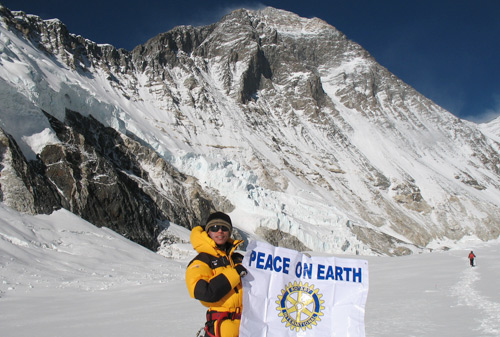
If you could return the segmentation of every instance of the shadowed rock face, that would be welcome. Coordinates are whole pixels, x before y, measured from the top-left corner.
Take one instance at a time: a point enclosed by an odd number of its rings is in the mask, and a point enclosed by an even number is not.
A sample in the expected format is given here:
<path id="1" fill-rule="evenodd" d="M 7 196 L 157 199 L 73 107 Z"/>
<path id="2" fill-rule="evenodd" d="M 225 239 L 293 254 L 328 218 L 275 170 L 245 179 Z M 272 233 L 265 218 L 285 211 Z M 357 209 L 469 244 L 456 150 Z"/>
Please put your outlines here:
<path id="1" fill-rule="evenodd" d="M 50 182 L 45 174 L 45 166 L 40 162 L 35 162 L 27 163 L 15 140 L 0 128 L 0 170 L 1 174 L 0 193 L 0 200 L 9 206 L 19 211 L 33 213 L 31 214 L 44 213 L 49 214 L 55 209 L 60 208 L 61 199 L 53 185 Z"/>
<path id="2" fill-rule="evenodd" d="M 164 161 L 151 149 L 112 129 L 104 126 L 91 117 L 84 117 L 78 113 L 67 110 L 64 124 L 45 112 L 53 129 L 61 142 L 45 146 L 36 161 L 27 162 L 13 140 L 2 132 L 1 150 L 4 162 L 9 161 L 10 172 L 9 183 L 2 185 L 4 199 L 12 207 L 20 211 L 28 211 L 34 213 L 49 213 L 54 209 L 63 207 L 98 226 L 105 226 L 144 246 L 154 250 L 161 244 L 156 238 L 162 229 L 161 224 L 167 220 L 190 228 L 199 223 L 214 206 L 195 180 L 178 172 Z M 145 166 L 155 168 L 149 172 L 143 170 Z M 159 179 L 160 186 L 155 186 L 155 179 Z"/>

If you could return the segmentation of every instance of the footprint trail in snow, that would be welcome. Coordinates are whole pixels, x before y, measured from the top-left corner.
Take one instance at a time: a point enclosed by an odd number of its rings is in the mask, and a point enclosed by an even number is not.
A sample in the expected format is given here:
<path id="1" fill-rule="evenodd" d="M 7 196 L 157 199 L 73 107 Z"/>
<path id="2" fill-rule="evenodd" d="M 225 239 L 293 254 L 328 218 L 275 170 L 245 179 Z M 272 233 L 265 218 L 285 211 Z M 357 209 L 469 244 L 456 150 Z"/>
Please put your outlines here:
<path id="1" fill-rule="evenodd" d="M 487 297 L 482 295 L 477 288 L 478 281 L 480 280 L 480 268 L 475 267 L 473 268 L 468 268 L 462 275 L 459 282 L 451 288 L 452 295 L 458 299 L 458 305 L 463 305 L 468 306 L 481 313 L 480 317 L 478 331 L 496 336 L 500 335 L 500 303 L 492 301 Z"/>

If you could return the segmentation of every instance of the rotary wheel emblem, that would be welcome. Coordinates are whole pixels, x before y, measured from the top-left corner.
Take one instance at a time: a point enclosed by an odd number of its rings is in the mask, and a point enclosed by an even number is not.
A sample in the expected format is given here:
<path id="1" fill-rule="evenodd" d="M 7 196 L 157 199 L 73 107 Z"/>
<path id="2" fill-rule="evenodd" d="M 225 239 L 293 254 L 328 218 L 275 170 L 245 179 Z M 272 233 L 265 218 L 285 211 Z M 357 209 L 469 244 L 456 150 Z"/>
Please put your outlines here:
<path id="1" fill-rule="evenodd" d="M 312 329 L 312 325 L 317 325 L 317 322 L 321 320 L 319 316 L 323 315 L 322 311 L 324 308 L 323 303 L 325 302 L 320 298 L 324 295 L 320 294 L 318 289 L 314 289 L 314 285 L 311 285 L 294 282 L 293 284 L 289 283 L 281 292 L 276 303 L 279 307 L 275 308 L 279 311 L 279 316 L 283 317 L 282 322 L 293 331 L 307 330 L 306 328 Z"/>

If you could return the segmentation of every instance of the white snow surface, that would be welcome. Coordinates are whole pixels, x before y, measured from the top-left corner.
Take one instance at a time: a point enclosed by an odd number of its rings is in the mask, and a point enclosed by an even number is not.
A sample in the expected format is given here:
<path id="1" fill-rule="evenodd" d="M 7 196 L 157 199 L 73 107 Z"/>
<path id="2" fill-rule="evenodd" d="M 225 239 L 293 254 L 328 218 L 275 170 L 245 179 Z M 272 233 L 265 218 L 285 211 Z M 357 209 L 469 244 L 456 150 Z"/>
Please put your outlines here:
<path id="1" fill-rule="evenodd" d="M 498 142 L 500 142 L 500 117 L 498 117 L 488 123 L 483 123 L 479 124 L 481 131 L 487 134 Z"/>
<path id="2" fill-rule="evenodd" d="M 98 228 L 65 210 L 59 210 L 50 215 L 33 216 L 19 213 L 0 203 L 0 319 L 1 335 L 7 337 L 102 336 L 113 337 L 160 336 L 193 337 L 203 324 L 205 310 L 199 302 L 189 297 L 184 281 L 184 270 L 195 252 L 186 244 L 177 244 L 178 258 L 167 258 L 146 249 L 105 228 Z M 500 241 L 481 242 L 469 240 L 452 244 L 451 250 L 401 257 L 362 257 L 370 263 L 370 287 L 366 309 L 366 337 L 427 336 L 484 337 L 500 335 L 500 293 L 497 288 L 500 275 Z M 187 241 L 189 232 L 172 224 L 170 231 Z M 477 267 L 469 267 L 467 255 L 472 248 L 477 256 Z"/>

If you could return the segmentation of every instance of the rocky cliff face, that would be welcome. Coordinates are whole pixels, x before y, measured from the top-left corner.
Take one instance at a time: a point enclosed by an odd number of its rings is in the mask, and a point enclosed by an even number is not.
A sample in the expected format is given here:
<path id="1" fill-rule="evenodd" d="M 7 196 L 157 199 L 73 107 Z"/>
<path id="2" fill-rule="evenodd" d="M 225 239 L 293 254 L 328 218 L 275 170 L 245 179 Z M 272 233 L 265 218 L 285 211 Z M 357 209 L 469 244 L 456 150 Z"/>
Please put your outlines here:
<path id="1" fill-rule="evenodd" d="M 331 252 L 405 254 L 418 248 L 443 246 L 444 242 L 472 235 L 487 240 L 500 235 L 500 168 L 498 140 L 482 132 L 476 125 L 456 118 L 414 90 L 377 63 L 368 52 L 322 20 L 301 18 L 291 13 L 270 8 L 260 11 L 238 10 L 207 27 L 179 27 L 155 37 L 131 51 L 119 50 L 72 35 L 59 20 L 47 20 L 2 8 L 1 93 L 10 98 L 3 103 L 2 121 L 6 139 L 15 139 L 28 158 L 23 165 L 37 169 L 39 178 L 47 180 L 47 193 L 51 191 L 55 200 L 30 211 L 45 211 L 51 207 L 65 207 L 99 225 L 107 225 L 150 247 L 158 231 L 155 223 L 168 220 L 190 228 L 212 208 L 229 211 L 247 234 L 260 236 L 274 243 L 285 237 L 290 247 Z M 27 116 L 41 120 L 36 126 L 16 125 L 16 104 L 7 104 L 14 97 L 23 105 Z M 59 141 L 34 147 L 32 136 L 47 133 Z M 11 199 L 5 188 L 1 185 L 5 202 Z"/>
<path id="2" fill-rule="evenodd" d="M 37 160 L 27 161 L 12 138 L 2 132 L 0 150 L 2 157 L 2 200 L 10 206 L 22 212 L 39 213 L 51 213 L 53 209 L 65 208 L 98 226 L 105 226 L 144 246 L 154 250 L 162 244 L 158 239 L 159 234 L 171 222 L 182 224 L 189 228 L 200 223 L 214 207 L 209 195 L 204 192 L 194 178 L 181 174 L 162 159 L 151 149 L 109 127 L 105 127 L 91 116 L 86 117 L 67 109 L 64 123 L 44 112 L 60 142 L 44 146 Z"/>
<path id="3" fill-rule="evenodd" d="M 38 162 L 28 163 L 14 139 L 9 135 L 0 129 L 0 158 L 2 158 L 0 165 L 0 170 L 1 174 L 0 179 L 1 184 L 0 199 L 9 206 L 17 210 L 34 214 L 43 213 L 49 214 L 55 209 L 60 208 L 60 199 L 58 193 L 50 183 L 45 175 L 43 166 Z"/>

